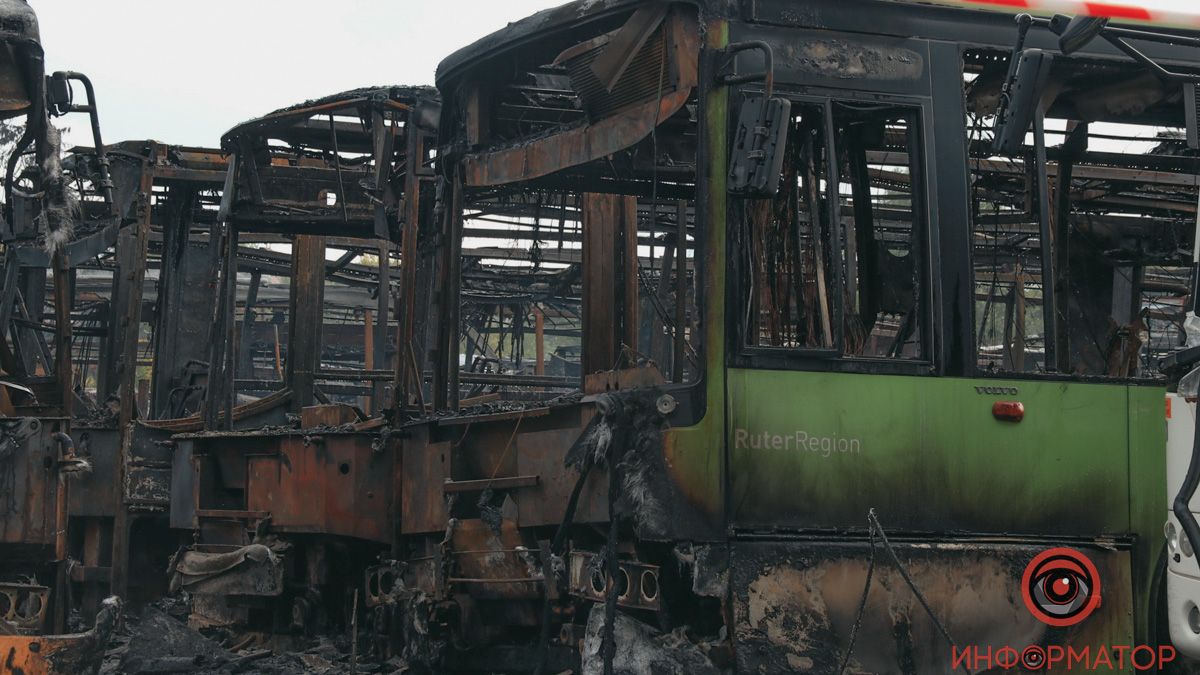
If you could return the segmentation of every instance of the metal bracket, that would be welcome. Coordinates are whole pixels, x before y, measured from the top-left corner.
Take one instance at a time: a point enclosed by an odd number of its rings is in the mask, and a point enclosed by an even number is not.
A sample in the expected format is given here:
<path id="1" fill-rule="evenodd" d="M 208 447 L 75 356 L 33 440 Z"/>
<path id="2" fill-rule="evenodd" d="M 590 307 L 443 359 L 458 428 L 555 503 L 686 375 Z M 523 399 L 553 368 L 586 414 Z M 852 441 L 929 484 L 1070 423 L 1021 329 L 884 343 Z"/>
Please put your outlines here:
<path id="1" fill-rule="evenodd" d="M 765 82 L 765 97 L 770 98 L 773 92 L 774 80 L 773 53 L 769 44 L 761 40 L 730 43 L 721 53 L 729 58 L 725 66 L 736 65 L 736 55 L 742 52 L 756 50 L 762 52 L 764 60 L 764 70 L 739 75 L 726 73 L 717 75 L 717 83 L 728 86 L 760 81 Z"/>

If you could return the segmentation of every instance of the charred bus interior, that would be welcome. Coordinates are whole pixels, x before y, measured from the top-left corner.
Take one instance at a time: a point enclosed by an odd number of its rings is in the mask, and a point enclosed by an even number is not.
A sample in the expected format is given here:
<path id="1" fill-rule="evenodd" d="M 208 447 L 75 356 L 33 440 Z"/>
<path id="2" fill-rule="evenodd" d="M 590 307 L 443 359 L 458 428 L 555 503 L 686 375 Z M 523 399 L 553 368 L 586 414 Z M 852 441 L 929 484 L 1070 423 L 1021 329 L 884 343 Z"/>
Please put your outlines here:
<path id="1" fill-rule="evenodd" d="M 1158 362 L 1183 342 L 1197 202 L 1196 150 L 1188 148 L 1183 116 L 1185 86 L 1162 81 L 1137 64 L 1057 57 L 1049 68 L 1045 87 L 1044 121 L 1011 153 L 999 154 L 994 149 L 995 110 L 1008 69 L 1009 55 L 997 51 L 969 50 L 964 57 L 972 179 L 973 231 L 978 327 L 976 348 L 980 367 L 991 372 L 1052 372 L 1100 377 L 1158 378 Z M 1052 289 L 1052 303 L 1045 302 L 1046 288 Z"/>

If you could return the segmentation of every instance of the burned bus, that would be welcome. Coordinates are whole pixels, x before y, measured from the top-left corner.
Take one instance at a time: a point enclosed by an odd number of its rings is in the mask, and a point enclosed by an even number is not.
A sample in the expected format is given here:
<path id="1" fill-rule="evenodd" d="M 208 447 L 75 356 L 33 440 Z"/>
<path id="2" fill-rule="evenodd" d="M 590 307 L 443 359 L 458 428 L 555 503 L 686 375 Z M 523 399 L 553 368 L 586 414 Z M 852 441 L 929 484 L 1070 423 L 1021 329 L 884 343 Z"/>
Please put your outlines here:
<path id="1" fill-rule="evenodd" d="M 74 403 L 71 317 L 75 260 L 94 256 L 97 246 L 117 232 L 121 224 L 101 138 L 95 93 L 91 81 L 80 72 L 46 72 L 37 16 L 24 0 L 5 0 L 0 3 L 0 119 L 8 121 L 13 137 L 5 157 L 0 228 L 3 262 L 0 278 L 0 591 L 0 647 L 5 672 L 43 672 L 50 668 L 79 672 L 97 671 L 108 636 L 121 613 L 119 599 L 97 602 L 94 626 L 86 632 L 69 634 L 72 566 L 68 551 L 67 522 L 71 484 L 92 467 L 79 453 L 71 435 Z M 64 169 L 60 133 L 50 119 L 73 113 L 86 114 L 97 153 L 89 167 L 96 190 L 84 201 Z"/>
<path id="2" fill-rule="evenodd" d="M 574 2 L 516 22 L 444 59 L 436 76 L 442 98 L 436 217 L 410 271 L 431 280 L 430 313 L 399 333 L 400 363 L 393 423 L 401 431 L 398 541 L 403 589 L 411 653 L 438 654 L 440 669 L 558 670 L 578 658 L 585 672 L 614 672 L 667 662 L 679 672 L 937 672 L 1002 666 L 992 655 L 1020 655 L 1009 666 L 1062 668 L 1064 655 L 1148 649 L 1161 663 L 1172 659 L 1163 624 L 1164 384 L 1157 362 L 1183 343 L 1197 202 L 1196 152 L 1186 138 L 1187 84 L 1154 71 L 1111 40 L 1059 46 L 1065 18 L 1019 32 L 1013 15 L 881 0 L 727 2 Z M 1200 52 L 1167 39 L 1125 46 L 1170 72 L 1200 73 Z M 547 375 L 547 352 L 578 358 L 578 366 Z M 427 387 L 410 387 L 406 367 L 429 373 Z M 1013 122 L 1014 100 L 1031 116 Z"/>
<path id="3" fill-rule="evenodd" d="M 280 634 L 343 630 L 373 606 L 364 587 L 369 570 L 392 558 L 397 518 L 398 435 L 386 424 L 395 367 L 405 357 L 395 351 L 394 330 L 404 322 L 394 288 L 406 271 L 396 256 L 403 229 L 432 219 L 432 163 L 439 99 L 432 87 L 370 87 L 347 91 L 284 108 L 234 127 L 221 140 L 228 164 L 208 250 L 191 261 L 189 274 L 217 282 L 195 286 L 194 311 L 177 304 L 173 314 L 160 316 L 180 330 L 208 335 L 197 376 L 173 386 L 156 379 L 151 398 L 177 418 L 146 421 L 145 426 L 170 436 L 169 522 L 173 530 L 194 533 L 193 542 L 177 551 L 169 566 L 171 590 L 187 593 L 192 626 Z M 173 373 L 187 373 L 186 362 L 175 357 Z"/>
<path id="4" fill-rule="evenodd" d="M 87 81 L 69 73 L 43 86 L 36 36 L 10 36 L 9 56 L 34 68 L 11 113 L 28 114 L 37 163 L 6 179 L 0 402 L 0 633 L 27 670 L 73 666 L 46 662 L 73 601 L 91 615 L 108 591 L 146 601 L 167 587 L 187 594 L 191 624 L 240 636 L 347 633 L 358 655 L 434 672 L 931 672 L 1108 665 L 1122 671 L 1170 662 L 1164 576 L 1182 540 L 1162 541 L 1166 484 L 1163 357 L 1191 343 L 1197 201 L 1196 34 L 1032 17 L 894 1 L 581 0 L 518 21 L 443 60 L 436 88 L 371 86 L 287 107 L 232 128 L 217 151 L 132 141 L 80 150 L 60 173 L 38 102 L 96 115 Z M 68 181 L 82 203 L 68 232 L 56 199 Z M 90 101 L 74 106 L 68 81 L 84 84 Z M 95 656 L 99 630 L 73 641 Z M 1170 630 L 1193 630 L 1180 607 Z"/>

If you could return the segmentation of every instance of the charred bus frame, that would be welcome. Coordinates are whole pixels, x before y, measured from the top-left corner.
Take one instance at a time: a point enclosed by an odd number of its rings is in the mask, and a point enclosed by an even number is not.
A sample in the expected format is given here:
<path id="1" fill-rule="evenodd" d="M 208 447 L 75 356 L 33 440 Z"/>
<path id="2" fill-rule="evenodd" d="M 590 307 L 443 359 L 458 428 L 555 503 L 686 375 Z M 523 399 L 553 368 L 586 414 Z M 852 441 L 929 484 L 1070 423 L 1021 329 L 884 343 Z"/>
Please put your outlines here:
<path id="1" fill-rule="evenodd" d="M 514 505 L 500 522 L 524 548 L 542 540 L 544 593 L 556 611 L 540 642 L 567 646 L 584 637 L 583 658 L 614 658 L 605 642 L 618 604 L 639 613 L 627 598 L 629 570 L 688 560 L 683 578 L 661 583 L 667 625 L 686 616 L 700 636 L 728 629 L 727 657 L 741 670 L 834 672 L 841 666 L 857 616 L 893 639 L 855 646 L 850 663 L 872 669 L 946 670 L 953 652 L 935 628 L 986 643 L 1091 644 L 1109 637 L 1154 644 L 1161 599 L 1162 386 L 1155 363 L 1180 340 L 1190 261 L 1185 247 L 1195 222 L 1195 162 L 1178 134 L 1155 137 L 1159 127 L 1182 129 L 1181 87 L 1147 74 L 1114 46 L 1098 42 L 1056 62 L 1046 116 L 1062 120 L 1065 145 L 1044 152 L 1020 142 L 1016 157 L 996 153 L 988 138 L 1016 32 L 1011 15 L 863 0 L 835 4 L 638 2 L 572 3 L 518 22 L 445 59 L 437 72 L 443 103 L 440 167 L 444 190 L 441 298 L 458 296 L 459 264 L 492 204 L 517 202 L 521 194 L 581 194 L 583 403 L 552 398 L 545 413 L 524 405 L 502 420 L 461 407 L 464 298 L 436 307 L 441 332 L 430 351 L 436 409 L 473 424 L 447 442 L 435 475 L 479 486 L 439 512 L 459 527 Z M 658 371 L 671 357 L 622 358 L 638 342 L 636 316 L 656 310 L 648 293 L 629 292 L 631 251 L 647 245 L 630 234 L 641 203 L 655 223 L 665 196 L 689 201 L 685 258 L 695 263 L 692 321 L 660 325 L 702 355 L 690 378 L 645 377 L 629 364 Z M 1097 616 L 1072 631 L 1046 631 L 1019 601 L 1021 572 L 1035 553 L 1055 543 L 1087 551 L 1111 590 Z M 583 413 L 552 453 L 570 464 L 602 427 L 614 482 L 598 482 L 558 504 L 527 484 L 556 485 L 562 470 L 525 471 L 538 452 L 527 418 L 536 411 L 552 427 Z M 896 570 L 870 565 L 880 522 L 892 535 L 892 548 L 930 604 L 927 614 Z M 421 590 L 484 603 L 482 580 L 412 578 Z M 1150 43 L 1145 53 L 1171 69 L 1196 70 L 1196 55 L 1187 47 Z M 567 551 L 591 562 L 582 576 L 545 573 Z M 1157 146 L 1145 153 L 1089 147 L 1088 140 Z M 567 514 L 562 524 L 530 515 L 530 503 Z M 585 621 L 570 596 L 605 602 Z M 402 527 L 433 533 L 437 517 L 421 527 L 407 510 Z M 1051 48 L 1054 34 L 1032 32 L 1028 46 Z M 456 543 L 448 534 L 434 559 L 444 566 Z M 1049 466 L 1080 466 L 1078 474 L 1039 476 Z M 405 495 L 416 471 L 436 468 L 405 465 Z M 589 319 L 589 304 L 614 313 Z"/>

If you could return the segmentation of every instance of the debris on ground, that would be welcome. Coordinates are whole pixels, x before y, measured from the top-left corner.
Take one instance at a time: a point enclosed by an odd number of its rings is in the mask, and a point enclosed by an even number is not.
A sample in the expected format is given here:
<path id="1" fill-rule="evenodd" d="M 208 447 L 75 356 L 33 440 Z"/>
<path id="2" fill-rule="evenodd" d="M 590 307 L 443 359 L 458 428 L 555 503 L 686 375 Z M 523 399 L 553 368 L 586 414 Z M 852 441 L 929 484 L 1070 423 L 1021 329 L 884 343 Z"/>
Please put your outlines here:
<path id="1" fill-rule="evenodd" d="M 318 675 L 369 674 L 375 673 L 388 675 L 410 672 L 404 660 L 394 658 L 380 664 L 360 656 L 357 664 L 353 664 L 349 646 L 326 636 L 271 638 L 256 634 L 240 635 L 227 630 L 201 631 L 187 625 L 185 612 L 181 614 L 170 599 L 147 607 L 138 615 L 129 616 L 111 640 L 101 671 L 101 675 L 166 675 L 175 673 L 237 675 L 283 675 L 293 673 L 313 673 Z"/>
<path id="2" fill-rule="evenodd" d="M 683 628 L 667 633 L 663 633 L 621 612 L 616 612 L 613 634 L 616 644 L 620 646 L 613 656 L 613 675 L 640 675 L 646 673 L 661 675 L 721 675 L 722 671 L 716 667 L 702 649 L 690 640 Z M 604 614 L 604 604 L 595 604 L 589 614 L 582 657 L 582 675 L 601 675 L 605 672 L 602 645 Z"/>

